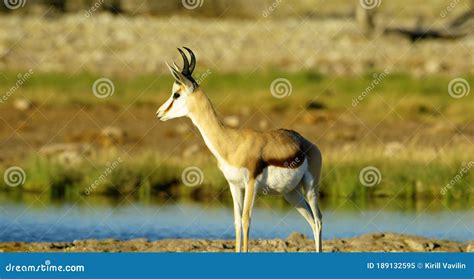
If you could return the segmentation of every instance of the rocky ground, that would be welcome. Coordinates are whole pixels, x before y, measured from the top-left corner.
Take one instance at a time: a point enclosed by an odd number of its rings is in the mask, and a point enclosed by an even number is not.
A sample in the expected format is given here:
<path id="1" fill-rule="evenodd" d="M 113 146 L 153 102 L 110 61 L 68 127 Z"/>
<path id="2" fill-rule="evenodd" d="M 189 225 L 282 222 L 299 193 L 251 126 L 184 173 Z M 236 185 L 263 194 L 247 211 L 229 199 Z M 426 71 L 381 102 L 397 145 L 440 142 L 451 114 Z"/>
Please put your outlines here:
<path id="1" fill-rule="evenodd" d="M 69 14 L 58 17 L 21 16 L 16 14 L 0 16 L 0 25 L 5 32 L 0 33 L 0 70 L 42 72 L 47 71 L 75 73 L 85 71 L 108 75 L 133 75 L 147 73 L 167 73 L 164 61 L 177 60 L 176 48 L 184 45 L 192 48 L 198 56 L 200 72 L 209 69 L 221 72 L 251 72 L 261 69 L 276 68 L 283 71 L 313 70 L 326 74 L 347 75 L 359 75 L 371 71 L 387 70 L 391 72 L 412 72 L 419 75 L 438 73 L 457 75 L 472 72 L 472 49 L 474 42 L 472 34 L 453 40 L 424 40 L 413 44 L 407 37 L 377 34 L 370 38 L 362 34 L 352 18 L 332 18 L 328 19 L 294 18 L 277 20 L 257 19 L 211 19 L 180 16 L 164 17 L 126 17 L 97 12 L 91 16 L 80 14 Z M 387 18 L 384 26 L 393 28 L 402 27 L 404 23 Z M 437 18 L 430 25 L 444 31 L 446 19 Z M 413 22 L 408 22 L 408 27 L 413 26 Z"/>
<path id="2" fill-rule="evenodd" d="M 206 240 L 172 239 L 153 241 L 149 241 L 145 239 L 136 239 L 124 241 L 109 239 L 103 240 L 78 240 L 71 242 L 36 243 L 14 242 L 6 242 L 0 243 L 0 252 L 36 252 L 230 252 L 234 251 L 234 240 Z M 445 240 L 435 240 L 416 236 L 388 233 L 372 233 L 353 238 L 337 239 L 323 241 L 323 252 L 330 252 L 474 252 L 474 241 L 463 243 Z M 251 252 L 301 252 L 314 251 L 313 241 L 298 233 L 293 233 L 286 239 L 260 240 L 252 240 L 250 248 Z"/>

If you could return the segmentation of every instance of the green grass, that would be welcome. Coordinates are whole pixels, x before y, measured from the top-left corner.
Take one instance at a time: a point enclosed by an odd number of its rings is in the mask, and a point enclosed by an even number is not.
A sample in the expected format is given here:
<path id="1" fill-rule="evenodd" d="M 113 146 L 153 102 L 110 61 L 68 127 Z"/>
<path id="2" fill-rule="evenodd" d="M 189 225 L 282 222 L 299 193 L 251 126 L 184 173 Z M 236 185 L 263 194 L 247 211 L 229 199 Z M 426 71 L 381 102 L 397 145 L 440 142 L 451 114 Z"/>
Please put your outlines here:
<path id="1" fill-rule="evenodd" d="M 374 79 L 372 73 L 359 77 L 331 77 L 312 72 L 302 72 L 292 73 L 268 71 L 262 71 L 251 74 L 219 74 L 210 69 L 210 74 L 202 81 L 202 86 L 218 108 L 227 112 L 238 112 L 244 106 L 254 109 L 258 108 L 265 111 L 299 111 L 311 101 L 321 104 L 325 109 L 336 112 L 351 109 L 366 121 L 375 120 L 386 115 L 387 110 L 395 109 L 400 116 L 409 119 L 421 119 L 436 115 L 436 109 L 455 123 L 471 121 L 470 113 L 474 108 L 471 94 L 461 99 L 455 99 L 449 96 L 447 87 L 452 77 L 440 76 L 432 76 L 420 78 L 401 73 L 390 73 L 353 108 L 352 101 L 364 92 Z M 134 77 L 108 77 L 113 81 L 115 88 L 114 95 L 104 99 L 96 98 L 92 93 L 92 85 L 99 76 L 83 73 L 71 76 L 66 74 L 46 73 L 34 73 L 3 105 L 12 104 L 13 99 L 23 96 L 39 104 L 47 106 L 77 106 L 116 105 L 149 106 L 158 107 L 170 94 L 172 80 L 169 75 L 150 75 Z M 269 88 L 273 80 L 280 77 L 288 79 L 292 85 L 292 94 L 284 99 L 273 98 Z M 17 77 L 16 73 L 3 73 L 4 80 L 0 83 L 0 92 L 6 92 L 15 84 Z M 463 76 L 470 84 L 474 84 L 474 76 Z M 393 113 L 390 117 L 399 117 Z M 197 73 L 196 78 L 201 74 Z"/>
<path id="2" fill-rule="evenodd" d="M 3 180 L 0 189 L 11 192 L 24 192 L 45 193 L 52 197 L 61 198 L 71 198 L 78 195 L 87 196 L 103 195 L 120 197 L 129 195 L 141 198 L 156 196 L 180 198 L 189 198 L 197 200 L 211 200 L 215 198 L 230 201 L 226 181 L 213 162 L 203 158 L 187 161 L 167 159 L 163 160 L 159 154 L 151 153 L 138 156 L 133 158 L 123 157 L 115 153 L 102 155 L 101 159 L 92 163 L 86 160 L 78 165 L 68 166 L 50 159 L 32 157 L 23 167 L 26 174 L 25 184 L 13 188 L 6 185 Z M 370 149 L 334 152 L 324 158 L 321 192 L 324 199 L 343 198 L 350 198 L 361 200 L 377 197 L 402 198 L 406 200 L 424 198 L 445 200 L 470 201 L 474 198 L 474 177 L 469 169 L 463 174 L 461 179 L 443 194 L 442 189 L 471 161 L 466 151 L 473 148 L 468 146 L 458 146 L 437 154 L 428 154 L 427 150 L 419 147 L 408 147 L 397 154 L 389 158 L 384 154 L 382 149 Z M 182 174 L 188 166 L 198 166 L 202 171 L 203 184 L 194 188 L 183 185 Z M 359 177 L 361 170 L 369 166 L 377 168 L 380 173 L 379 183 L 371 187 L 363 186 Z"/>

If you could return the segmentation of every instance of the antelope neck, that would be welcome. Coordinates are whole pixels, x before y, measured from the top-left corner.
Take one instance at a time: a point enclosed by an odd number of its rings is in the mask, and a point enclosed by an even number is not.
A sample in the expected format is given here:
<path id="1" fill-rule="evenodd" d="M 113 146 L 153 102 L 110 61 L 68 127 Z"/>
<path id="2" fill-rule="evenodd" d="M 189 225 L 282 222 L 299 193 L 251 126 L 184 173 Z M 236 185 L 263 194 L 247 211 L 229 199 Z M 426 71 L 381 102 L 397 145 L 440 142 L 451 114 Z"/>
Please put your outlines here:
<path id="1" fill-rule="evenodd" d="M 207 146 L 219 162 L 226 161 L 228 150 L 232 149 L 230 145 L 232 141 L 230 137 L 231 129 L 224 126 L 218 117 L 209 99 L 201 92 L 198 93 L 202 96 L 196 96 L 196 106 L 190 112 L 189 116 L 194 124 L 199 130 Z"/>

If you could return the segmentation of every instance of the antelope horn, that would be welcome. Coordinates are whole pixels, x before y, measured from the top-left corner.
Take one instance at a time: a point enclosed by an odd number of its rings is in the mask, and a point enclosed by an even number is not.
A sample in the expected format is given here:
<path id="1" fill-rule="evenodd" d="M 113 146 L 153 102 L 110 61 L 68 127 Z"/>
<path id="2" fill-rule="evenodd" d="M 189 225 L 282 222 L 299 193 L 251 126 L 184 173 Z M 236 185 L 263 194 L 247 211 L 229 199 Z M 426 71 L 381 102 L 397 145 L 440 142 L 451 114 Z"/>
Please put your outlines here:
<path id="1" fill-rule="evenodd" d="M 183 59 L 183 65 L 182 74 L 184 74 L 186 76 L 190 76 L 191 74 L 189 67 L 189 62 L 184 52 L 179 48 L 178 49 Z"/>
<path id="2" fill-rule="evenodd" d="M 190 74 L 192 74 L 195 68 L 196 64 L 196 59 L 194 54 L 189 48 L 185 47 L 182 47 L 189 52 L 191 59 L 189 69 Z"/>

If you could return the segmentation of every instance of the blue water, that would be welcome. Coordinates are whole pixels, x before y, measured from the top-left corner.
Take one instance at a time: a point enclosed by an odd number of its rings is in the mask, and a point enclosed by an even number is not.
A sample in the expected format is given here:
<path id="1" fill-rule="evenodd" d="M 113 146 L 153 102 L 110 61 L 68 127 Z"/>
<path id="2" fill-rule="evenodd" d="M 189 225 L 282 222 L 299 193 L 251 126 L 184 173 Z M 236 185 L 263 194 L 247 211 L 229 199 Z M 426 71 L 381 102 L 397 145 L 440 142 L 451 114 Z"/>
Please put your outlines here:
<path id="1" fill-rule="evenodd" d="M 127 201 L 119 205 L 96 205 L 88 203 L 67 203 L 48 205 L 36 201 L 33 206 L 27 202 L 11 202 L 3 200 L 0 206 L 0 241 L 71 241 L 77 239 L 100 238 L 112 238 L 121 239 L 144 238 L 151 240 L 177 238 L 233 239 L 234 233 L 232 208 L 217 204 L 167 202 L 147 204 Z M 393 232 L 420 235 L 428 237 L 464 241 L 474 239 L 474 212 L 472 208 L 432 210 L 428 208 L 417 210 L 398 210 L 381 208 L 362 209 L 353 201 L 342 201 L 341 204 L 323 207 L 323 238 L 328 239 L 355 236 L 371 232 Z M 304 220 L 293 208 L 273 208 L 269 206 L 255 208 L 251 228 L 251 237 L 261 239 L 284 238 L 295 230 L 311 236 L 310 228 Z"/>

